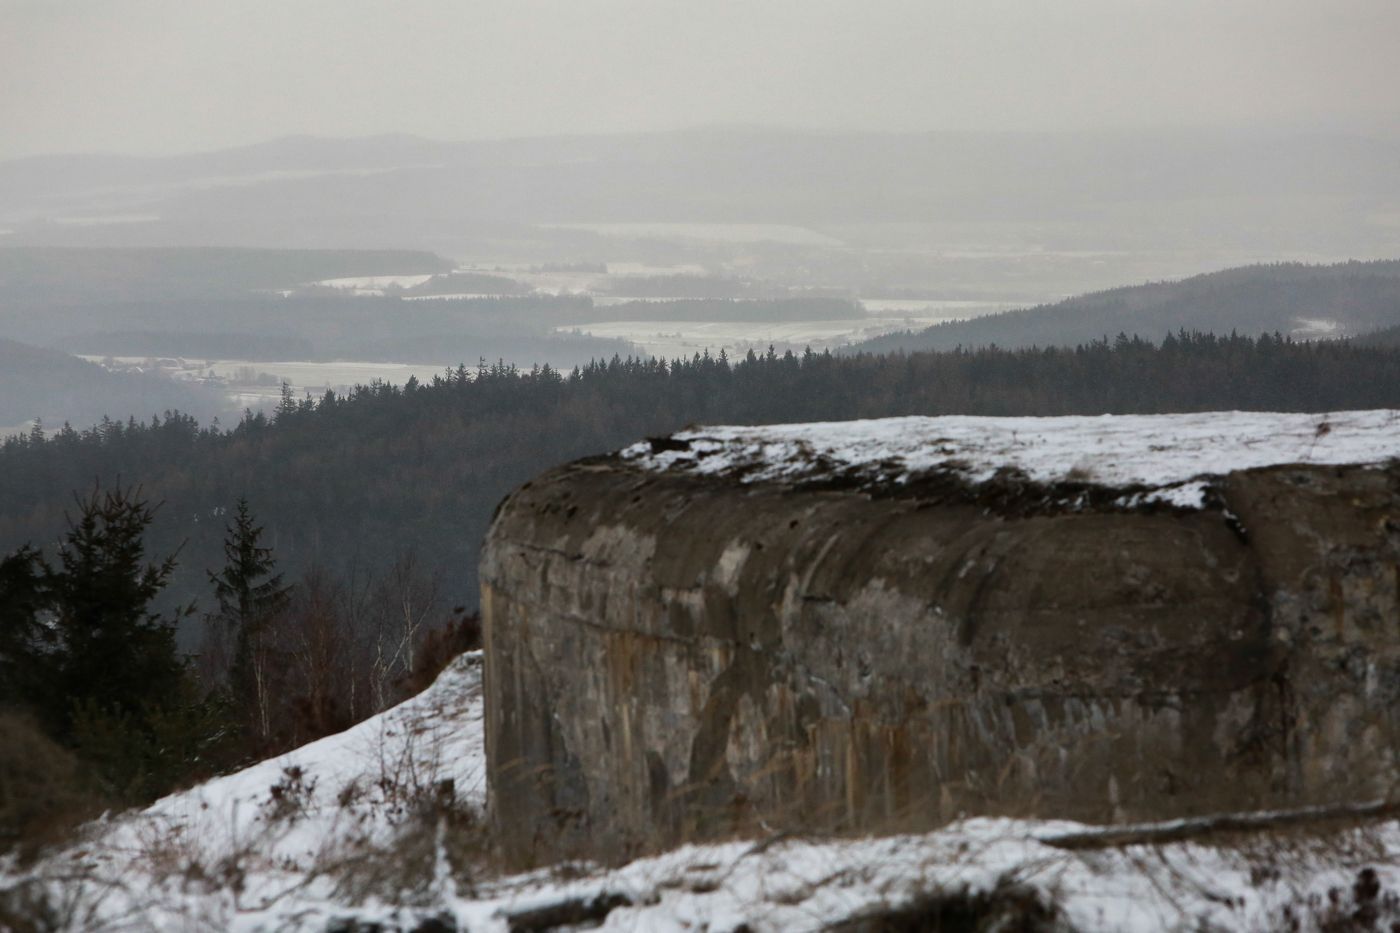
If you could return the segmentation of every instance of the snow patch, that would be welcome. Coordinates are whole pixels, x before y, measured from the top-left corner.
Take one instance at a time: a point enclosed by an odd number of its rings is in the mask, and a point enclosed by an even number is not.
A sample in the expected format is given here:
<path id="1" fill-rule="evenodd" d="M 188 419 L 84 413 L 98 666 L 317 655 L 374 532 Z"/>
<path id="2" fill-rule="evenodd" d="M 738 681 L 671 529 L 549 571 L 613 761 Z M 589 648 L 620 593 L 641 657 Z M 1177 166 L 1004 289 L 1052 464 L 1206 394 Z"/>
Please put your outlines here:
<path id="1" fill-rule="evenodd" d="M 392 274 L 381 275 L 342 277 L 320 280 L 311 284 L 318 286 L 350 291 L 360 295 L 383 295 L 385 289 L 394 287 L 401 288 L 411 288 L 422 284 L 435 277 L 435 274 Z"/>
<path id="2" fill-rule="evenodd" d="M 1341 335 L 1342 329 L 1339 321 L 1332 319 L 1310 318 L 1299 317 L 1294 319 L 1297 326 L 1290 332 L 1290 336 L 1306 339 L 1325 339 L 1334 338 Z"/>
<path id="3" fill-rule="evenodd" d="M 1149 487 L 1119 500 L 1126 505 L 1158 501 L 1181 507 L 1202 507 L 1208 478 L 1237 470 L 1284 464 L 1374 464 L 1400 457 L 1400 411 L 1386 409 L 1312 414 L 1232 411 L 1163 415 L 1123 415 L 1007 418 L 959 416 L 921 417 L 767 426 L 717 426 L 681 431 L 662 444 L 641 441 L 620 451 L 621 458 L 649 470 L 736 476 L 743 482 L 806 481 L 852 474 L 897 485 L 925 473 L 951 473 L 972 484 L 988 481 L 1001 469 L 1018 470 L 1037 483 L 1086 482 L 1110 488 Z"/>

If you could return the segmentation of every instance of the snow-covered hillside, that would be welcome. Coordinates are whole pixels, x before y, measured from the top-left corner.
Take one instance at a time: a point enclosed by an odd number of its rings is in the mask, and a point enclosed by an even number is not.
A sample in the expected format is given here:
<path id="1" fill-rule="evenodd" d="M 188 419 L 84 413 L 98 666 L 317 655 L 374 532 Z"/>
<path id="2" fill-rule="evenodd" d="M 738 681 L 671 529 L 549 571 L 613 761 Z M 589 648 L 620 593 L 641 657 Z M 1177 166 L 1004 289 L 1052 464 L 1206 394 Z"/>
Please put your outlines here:
<path id="1" fill-rule="evenodd" d="M 1366 464 L 1400 457 L 1400 410 L 1368 410 L 1315 414 L 1250 412 L 1044 417 L 906 417 L 862 421 L 747 427 L 703 427 L 674 434 L 667 443 L 642 442 L 623 450 L 622 457 L 651 469 L 734 476 L 742 481 L 807 481 L 842 475 L 900 483 L 925 473 L 946 470 L 971 483 L 985 482 L 1000 470 L 1018 470 L 1037 483 L 1079 482 L 1121 488 L 1145 487 L 1138 495 L 1185 507 L 1200 507 L 1207 477 L 1232 471 L 1287 463 Z"/>
<path id="2" fill-rule="evenodd" d="M 684 848 L 609 871 L 571 864 L 517 875 L 493 872 L 488 854 L 464 855 L 452 834 L 472 834 L 470 815 L 484 804 L 480 656 L 459 658 L 425 693 L 348 731 L 91 827 L 84 841 L 23 871 L 10 867 L 0 878 L 12 898 L 44 896 L 54 929 L 76 930 L 260 931 L 358 929 L 457 929 L 479 931 L 546 929 L 591 919 L 612 930 L 812 930 L 895 911 L 928 923 L 933 916 L 1034 917 L 1044 930 L 1321 930 L 1330 922 L 1374 919 L 1377 930 L 1400 918 L 1400 823 L 1393 821 L 1259 835 L 1236 832 L 1187 843 L 1120 845 L 1077 823 L 972 818 L 929 834 L 853 840 L 781 837 Z"/>
<path id="3" fill-rule="evenodd" d="M 160 800 L 144 810 L 105 819 L 90 826 L 81 843 L 56 854 L 26 872 L 0 871 L 0 888 L 33 880 L 44 888 L 67 929 L 274 930 L 298 928 L 302 913 L 310 909 L 304 929 L 320 929 L 314 919 L 337 898 L 329 872 L 358 857 L 373 858 L 394 847 L 403 834 L 420 831 L 425 804 L 478 814 L 486 803 L 480 652 L 459 656 L 425 692 L 348 730 Z"/>

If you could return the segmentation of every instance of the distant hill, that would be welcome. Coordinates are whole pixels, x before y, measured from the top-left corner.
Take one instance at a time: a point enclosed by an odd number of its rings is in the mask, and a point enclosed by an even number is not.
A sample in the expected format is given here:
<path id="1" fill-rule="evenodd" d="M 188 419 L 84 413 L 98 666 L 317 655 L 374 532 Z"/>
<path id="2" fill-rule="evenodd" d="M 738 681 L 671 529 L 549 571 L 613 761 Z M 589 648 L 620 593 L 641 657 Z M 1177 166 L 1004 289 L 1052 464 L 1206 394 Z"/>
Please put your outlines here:
<path id="1" fill-rule="evenodd" d="M 39 417 L 47 429 L 57 428 L 66 420 L 81 429 L 99 422 L 104 415 L 120 421 L 132 416 L 142 420 L 169 410 L 180 410 L 205 420 L 217 414 L 225 406 L 217 392 L 151 375 L 112 372 L 68 354 L 0 338 L 0 429 L 13 428 Z"/>
<path id="2" fill-rule="evenodd" d="M 430 252 L 403 250 L 295 250 L 164 247 L 90 248 L 0 247 L 0 337 L 92 356 L 163 356 L 232 360 L 405 360 L 453 365 L 503 357 L 528 366 L 538 362 L 566 368 L 591 360 L 636 352 L 626 341 L 554 335 L 554 327 L 595 320 L 592 302 L 587 296 L 511 294 L 529 289 L 501 275 L 450 274 L 454 263 Z M 441 274 L 439 289 L 489 289 L 503 294 L 452 301 L 402 301 L 396 294 L 356 296 L 349 288 L 298 288 L 313 281 L 393 275 Z M 34 403 L 25 403 L 22 421 L 33 417 Z M 419 293 L 432 295 L 434 279 Z"/>
<path id="3" fill-rule="evenodd" d="M 810 288 L 931 293 L 1030 301 L 1283 257 L 1315 262 L 1400 257 L 1400 139 L 1246 129 L 1031 133 L 941 132 L 895 134 L 710 127 L 676 132 L 448 142 L 397 136 L 342 140 L 292 137 L 238 149 L 171 157 L 47 156 L 0 162 L 0 244 L 63 246 L 236 246 L 296 248 L 414 248 L 472 263 L 534 264 L 627 262 L 653 266 L 694 265 Z M 727 297 L 713 290 L 658 297 Z"/>
<path id="4" fill-rule="evenodd" d="M 336 277 L 449 272 L 454 263 L 428 252 L 409 250 L 291 250 L 220 248 L 70 248 L 14 246 L 0 249 L 0 298 L 8 302 L 41 301 L 49 304 L 64 303 L 244 296 L 253 291 L 283 289 Z"/>
<path id="5" fill-rule="evenodd" d="M 769 128 L 706 127 L 672 132 L 448 142 L 399 135 L 348 139 L 289 137 L 251 146 L 189 155 L 144 158 L 107 155 L 44 156 L 0 162 L 0 194 L 18 238 L 27 242 L 148 243 L 294 245 L 424 244 L 487 218 L 517 222 L 686 221 L 825 224 L 881 221 L 1074 219 L 1135 205 L 1167 227 L 1167 205 L 1189 201 L 1208 205 L 1223 218 L 1252 202 L 1276 222 L 1283 199 L 1305 199 L 1317 219 L 1319 199 L 1363 200 L 1369 212 L 1392 206 L 1400 189 L 1394 168 L 1400 144 L 1390 139 L 1280 132 L 1192 131 L 1097 133 L 905 133 L 818 132 Z"/>
<path id="6" fill-rule="evenodd" d="M 1007 348 L 1073 345 L 1121 333 L 1156 340 L 1180 330 L 1246 334 L 1277 333 L 1306 339 L 1354 336 L 1390 326 L 1400 326 L 1400 260 L 1316 265 L 1291 263 L 1242 267 L 1176 281 L 1118 288 L 1076 297 L 1057 303 L 930 327 L 922 331 L 892 334 L 850 346 L 846 352 L 924 351 L 996 345 Z"/>
<path id="7" fill-rule="evenodd" d="M 1376 347 L 1400 347 L 1400 324 L 1391 326 L 1367 332 L 1356 337 L 1352 342 L 1359 346 Z"/>

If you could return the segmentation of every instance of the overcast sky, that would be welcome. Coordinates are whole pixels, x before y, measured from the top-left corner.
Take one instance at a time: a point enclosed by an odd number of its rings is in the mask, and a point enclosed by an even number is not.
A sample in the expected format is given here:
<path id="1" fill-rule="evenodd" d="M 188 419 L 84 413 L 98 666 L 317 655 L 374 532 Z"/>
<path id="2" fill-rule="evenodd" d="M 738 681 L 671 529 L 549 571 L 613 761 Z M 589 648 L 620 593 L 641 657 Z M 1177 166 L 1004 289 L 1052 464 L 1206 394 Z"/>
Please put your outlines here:
<path id="1" fill-rule="evenodd" d="M 253 142 L 296 132 L 340 136 L 403 132 L 447 139 L 666 129 L 721 122 L 873 130 L 1100 128 L 1240 124 L 1393 133 L 1400 113 L 1400 0 L 670 0 L 0 0 L 0 158 L 54 151 L 182 152 Z"/>

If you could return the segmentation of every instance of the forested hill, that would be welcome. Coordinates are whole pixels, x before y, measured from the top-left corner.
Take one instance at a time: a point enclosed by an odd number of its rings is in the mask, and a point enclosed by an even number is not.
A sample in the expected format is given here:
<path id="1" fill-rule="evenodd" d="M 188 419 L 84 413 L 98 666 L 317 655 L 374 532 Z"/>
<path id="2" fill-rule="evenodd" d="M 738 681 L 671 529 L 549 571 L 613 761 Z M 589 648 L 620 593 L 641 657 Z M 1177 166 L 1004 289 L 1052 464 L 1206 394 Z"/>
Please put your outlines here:
<path id="1" fill-rule="evenodd" d="M 1400 260 L 1323 265 L 1282 264 L 1241 267 L 1176 281 L 1130 286 L 1069 298 L 1060 303 L 934 326 L 922 331 L 887 335 L 851 347 L 847 352 L 876 352 L 937 350 L 995 345 L 1000 347 L 1067 346 L 1120 333 L 1157 340 L 1180 329 L 1251 334 L 1276 332 L 1304 337 L 1336 337 L 1357 335 L 1391 325 L 1400 325 Z"/>
<path id="2" fill-rule="evenodd" d="M 142 417 L 171 410 L 191 411 L 202 417 L 212 417 L 226 407 L 225 401 L 212 390 L 159 377 L 130 373 L 116 373 L 57 350 L 46 349 L 0 338 L 0 428 L 13 428 L 37 418 L 54 428 L 65 420 L 88 425 L 108 414 L 140 413 Z"/>
<path id="3" fill-rule="evenodd" d="M 292 250 L 225 248 L 90 248 L 0 247 L 0 296 L 8 303 L 40 303 L 47 306 L 77 303 L 139 301 L 242 296 L 252 291 L 289 288 L 309 282 L 343 276 L 449 272 L 453 263 L 429 252 L 402 250 Z"/>
<path id="4" fill-rule="evenodd" d="M 222 565 L 221 542 L 229 508 L 245 494 L 287 572 L 295 577 L 315 565 L 361 581 L 414 550 L 420 565 L 441 571 L 445 597 L 468 606 L 475 605 L 477 550 L 493 509 L 510 490 L 552 465 L 697 423 L 773 423 L 919 414 L 1040 415 L 1240 409 L 1313 411 L 1400 406 L 1400 350 L 1358 348 L 1348 344 L 1178 335 L 1160 345 L 1127 339 L 1064 350 L 967 352 L 842 358 L 825 355 L 752 357 L 736 364 L 710 357 L 675 363 L 612 360 L 563 375 L 549 369 L 524 373 L 504 366 L 452 373 L 424 385 L 362 387 L 347 395 L 285 403 L 272 419 L 254 415 L 225 433 L 201 428 L 187 416 L 146 424 L 112 423 L 96 429 L 12 439 L 0 447 L 0 554 L 25 543 L 57 540 L 75 489 L 90 489 L 93 482 L 137 484 L 161 506 L 151 533 L 150 554 L 181 553 L 174 596 L 207 600 L 205 571 Z"/>
<path id="5" fill-rule="evenodd" d="M 1358 346 L 1379 347 L 1400 347 L 1400 323 L 1392 326 L 1383 328 L 1360 335 L 1354 341 Z"/>

